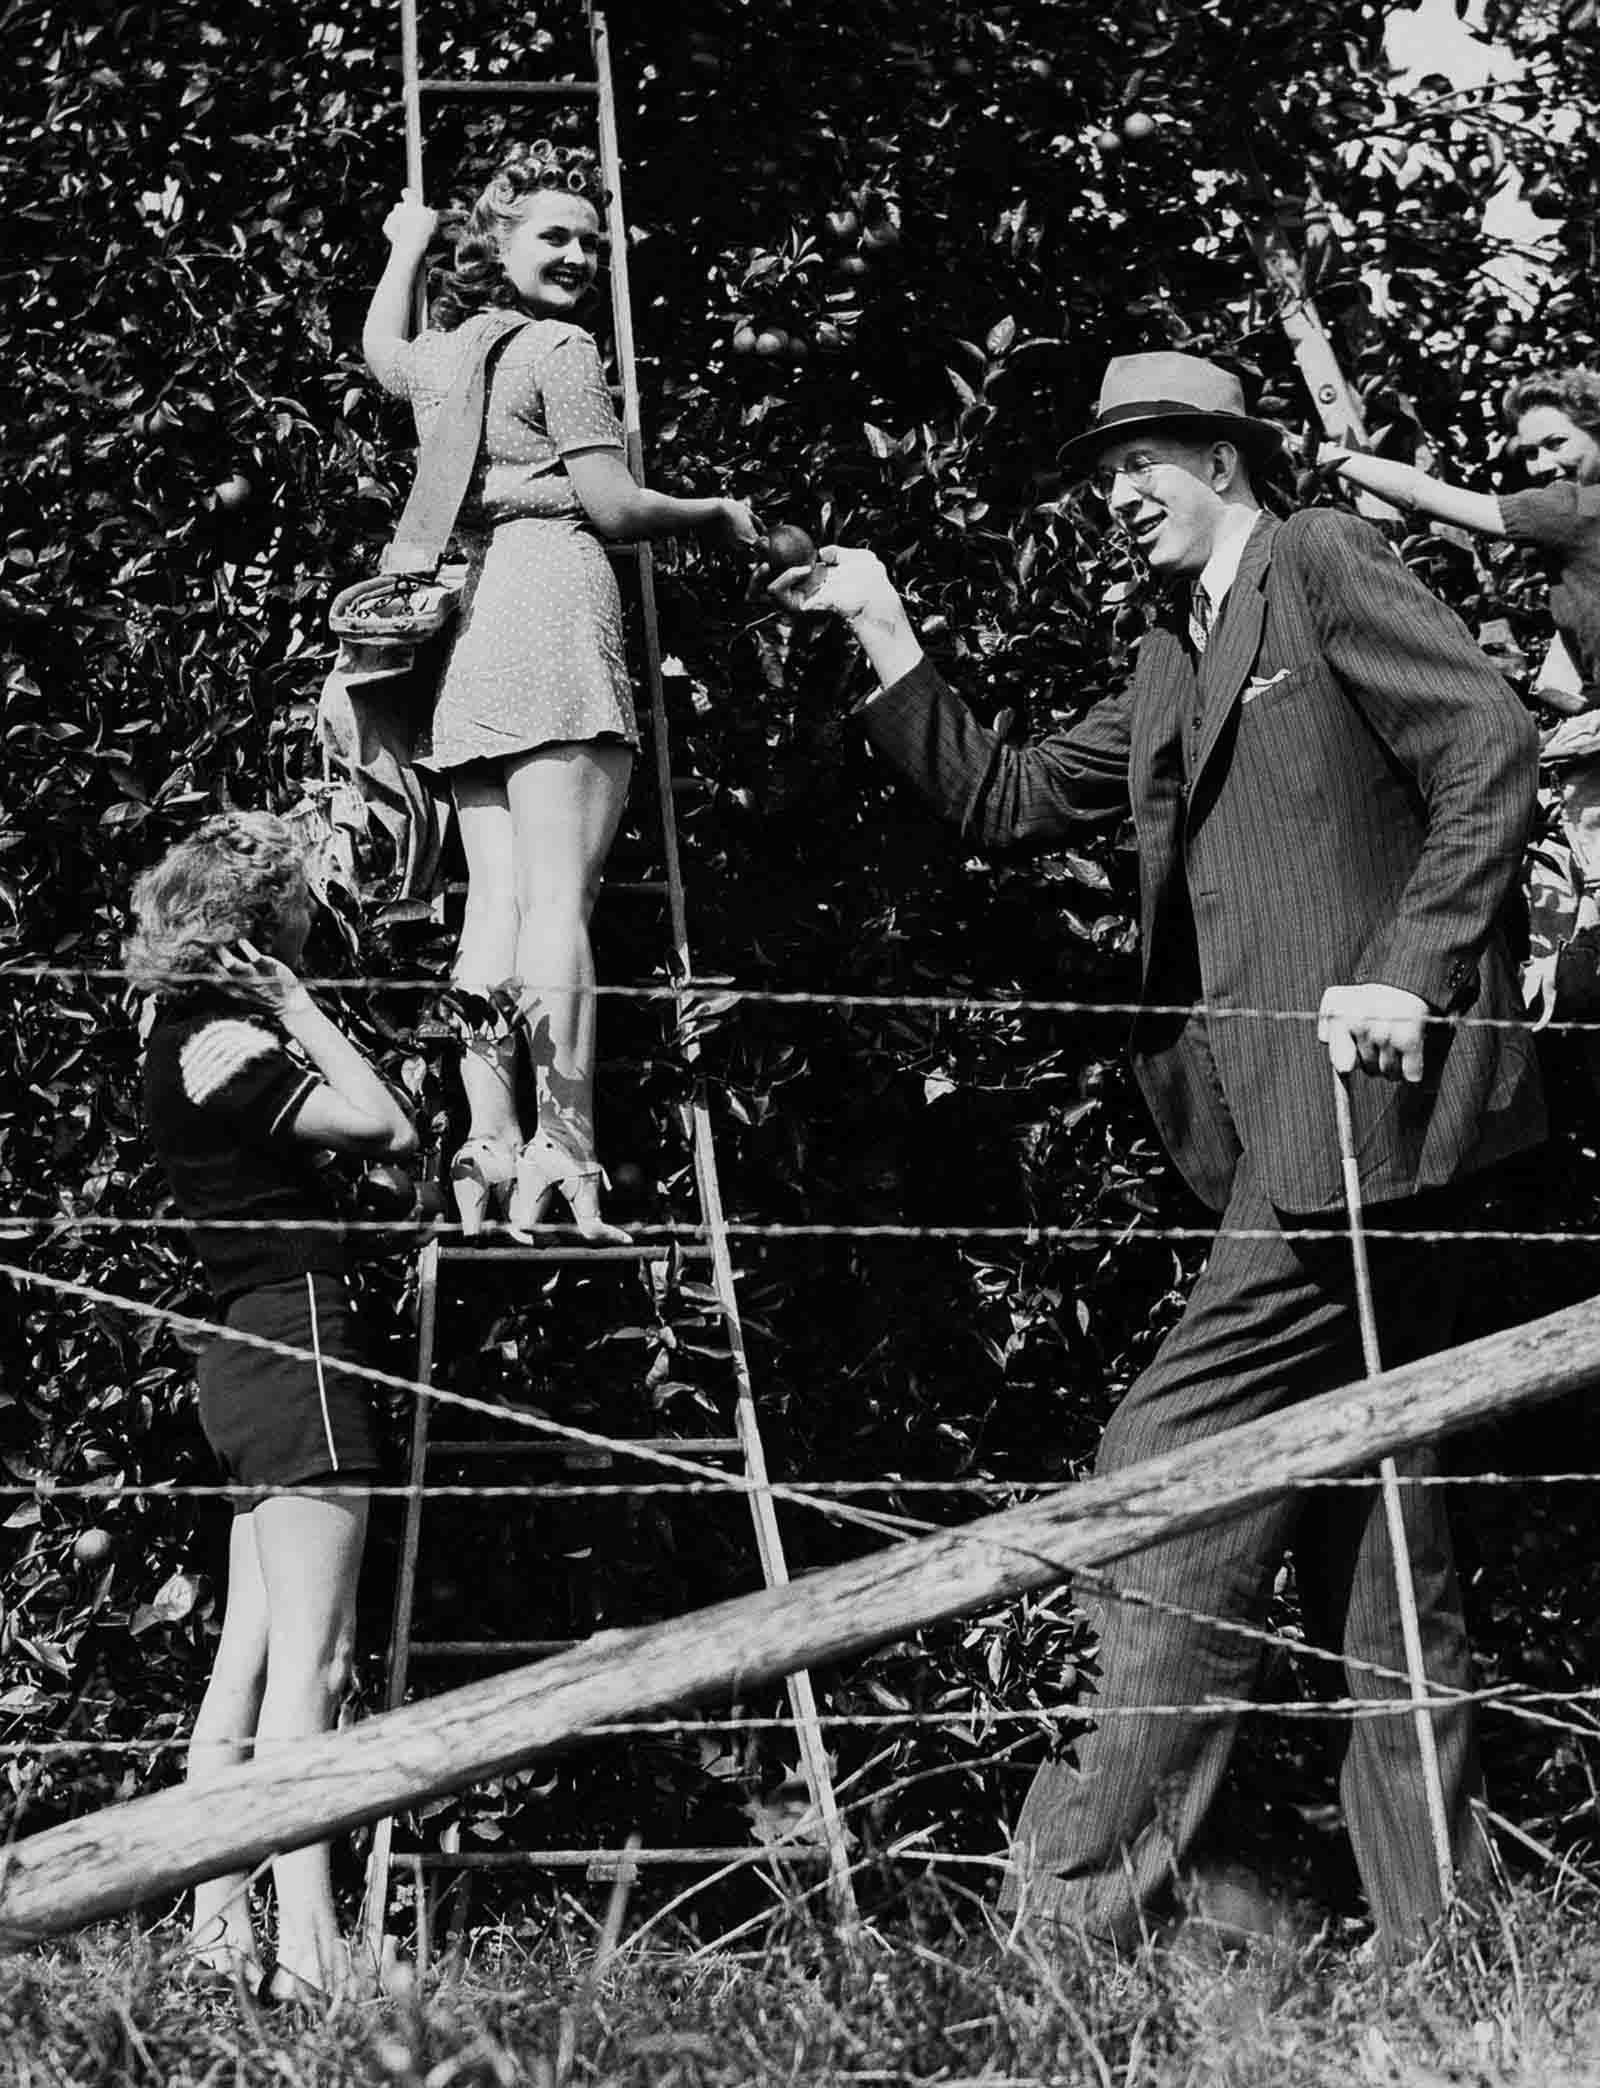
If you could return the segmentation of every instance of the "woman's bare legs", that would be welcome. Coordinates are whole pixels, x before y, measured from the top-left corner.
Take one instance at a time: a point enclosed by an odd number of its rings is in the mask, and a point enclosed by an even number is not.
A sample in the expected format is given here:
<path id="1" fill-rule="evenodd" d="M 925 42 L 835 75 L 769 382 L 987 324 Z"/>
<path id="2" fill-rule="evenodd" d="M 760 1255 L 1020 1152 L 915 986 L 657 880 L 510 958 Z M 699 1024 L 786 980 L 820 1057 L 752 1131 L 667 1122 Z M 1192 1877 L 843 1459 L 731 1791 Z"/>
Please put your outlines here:
<path id="1" fill-rule="evenodd" d="M 627 746 L 604 742 L 567 742 L 545 746 L 518 757 L 507 765 L 505 787 L 513 830 L 520 923 L 516 959 L 539 1099 L 539 1126 L 577 1155 L 592 1156 L 595 1149 L 594 1075 L 596 1027 L 595 974 L 588 926 L 603 869 L 623 814 L 633 757 Z"/>
<path id="2" fill-rule="evenodd" d="M 222 1629 L 209 1681 L 193 1728 L 187 1760 L 188 1782 L 201 1786 L 251 1758 L 267 1668 L 268 1618 L 251 1514 L 235 1515 L 231 1529 L 226 1599 Z M 241 1872 L 202 1882 L 195 1888 L 191 1934 L 194 1959 L 218 1972 L 239 1973 L 253 1981 L 261 1970 L 250 1914 L 248 1874 Z"/>
<path id="3" fill-rule="evenodd" d="M 356 1592 L 367 1521 L 367 1501 L 359 1496 L 332 1497 L 307 1491 L 269 1498 L 240 1520 L 252 1524 L 268 1624 L 266 1678 L 257 1725 L 257 1759 L 270 1759 L 272 1744 L 326 1732 L 332 1727 L 348 1685 L 353 1654 Z M 278 1911 L 277 1960 L 283 1970 L 331 1995 L 350 1982 L 349 1960 L 336 1924 L 326 1844 L 275 1857 L 272 1867 Z"/>
<path id="4" fill-rule="evenodd" d="M 503 765 L 484 762 L 461 769 L 452 776 L 452 788 L 468 871 L 466 907 L 452 975 L 458 985 L 485 995 L 511 978 L 517 970 L 519 911 L 513 825 Z M 486 1031 L 467 1045 L 461 1063 L 461 1077 L 469 1112 L 468 1138 L 490 1140 L 514 1149 L 522 1137 L 515 1106 L 515 1033 L 508 1027 L 502 1032 Z"/>

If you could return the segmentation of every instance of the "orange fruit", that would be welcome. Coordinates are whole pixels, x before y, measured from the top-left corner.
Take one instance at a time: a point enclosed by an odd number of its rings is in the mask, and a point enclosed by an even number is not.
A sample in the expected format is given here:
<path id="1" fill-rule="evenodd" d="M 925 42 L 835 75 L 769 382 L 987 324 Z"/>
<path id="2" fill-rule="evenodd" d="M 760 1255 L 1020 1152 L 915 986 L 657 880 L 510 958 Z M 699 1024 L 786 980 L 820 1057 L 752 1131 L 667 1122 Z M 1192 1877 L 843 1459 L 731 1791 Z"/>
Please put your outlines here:
<path id="1" fill-rule="evenodd" d="M 758 541 L 757 550 L 759 561 L 764 566 L 769 577 L 795 568 L 814 565 L 816 561 L 816 548 L 808 533 L 793 524 L 777 524 Z"/>

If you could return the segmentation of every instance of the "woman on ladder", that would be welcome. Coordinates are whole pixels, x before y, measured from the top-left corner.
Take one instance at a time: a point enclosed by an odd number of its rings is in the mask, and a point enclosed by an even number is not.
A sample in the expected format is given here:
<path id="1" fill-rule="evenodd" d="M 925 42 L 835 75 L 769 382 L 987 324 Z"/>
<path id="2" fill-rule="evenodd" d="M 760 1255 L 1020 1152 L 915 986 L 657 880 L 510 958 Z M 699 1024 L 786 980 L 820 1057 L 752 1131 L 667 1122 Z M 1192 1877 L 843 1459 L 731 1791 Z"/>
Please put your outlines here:
<path id="1" fill-rule="evenodd" d="M 361 345 L 370 369 L 389 392 L 408 399 L 424 437 L 480 327 L 501 327 L 507 309 L 532 321 L 508 336 L 489 369 L 482 448 L 463 519 L 469 574 L 423 757 L 449 775 L 469 871 L 466 910 L 454 971 L 457 983 L 485 996 L 512 979 L 533 1065 L 538 1112 L 533 1135 L 524 1139 L 515 1101 L 516 1027 L 475 1038 L 462 1057 L 469 1130 L 449 1169 L 463 1230 L 477 1232 L 487 1211 L 504 1208 L 514 1235 L 527 1238 L 559 1191 L 585 1240 L 625 1243 L 628 1236 L 602 1219 L 594 1118 L 595 996 L 588 923 L 605 861 L 621 820 L 638 736 L 626 664 L 618 589 L 602 542 L 701 533 L 730 546 L 753 544 L 757 530 L 747 505 L 725 497 L 678 499 L 635 484 L 593 337 L 575 319 L 596 284 L 604 194 L 591 155 L 542 141 L 509 157 L 452 231 L 453 258 L 429 277 L 430 325 L 411 339 L 415 282 L 440 220 L 409 189 L 384 221 L 391 257 L 370 303 Z"/>

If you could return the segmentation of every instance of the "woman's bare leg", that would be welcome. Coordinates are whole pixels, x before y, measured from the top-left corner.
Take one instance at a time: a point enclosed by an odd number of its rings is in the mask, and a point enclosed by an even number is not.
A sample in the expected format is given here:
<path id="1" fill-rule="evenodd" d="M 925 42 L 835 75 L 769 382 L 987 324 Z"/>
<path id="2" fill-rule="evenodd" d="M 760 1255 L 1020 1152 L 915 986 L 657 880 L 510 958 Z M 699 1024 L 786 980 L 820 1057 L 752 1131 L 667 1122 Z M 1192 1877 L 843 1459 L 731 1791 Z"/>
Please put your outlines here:
<path id="1" fill-rule="evenodd" d="M 631 749 L 611 742 L 567 742 L 536 749 L 507 765 L 506 788 L 513 828 L 520 921 L 516 970 L 521 981 L 539 1102 L 539 1126 L 581 1155 L 595 1149 L 594 1077 L 596 1026 L 595 975 L 588 926 L 600 879 L 625 806 L 632 764 Z"/>
<path id="2" fill-rule="evenodd" d="M 230 1536 L 228 1580 L 222 1629 L 209 1681 L 193 1726 L 187 1760 L 187 1781 L 200 1787 L 251 1758 L 267 1667 L 267 1607 L 258 1564 L 252 1514 L 235 1515 Z M 259 1958 L 251 1920 L 248 1873 L 240 1872 L 205 1881 L 195 1887 L 191 1933 L 193 1959 L 218 1971 L 259 1977 Z"/>
<path id="3" fill-rule="evenodd" d="M 452 787 L 468 870 L 466 908 L 452 974 L 457 984 L 485 995 L 514 976 L 517 966 L 519 915 L 512 815 L 508 806 L 504 771 L 499 764 L 477 763 L 454 774 Z M 513 1147 L 522 1139 L 515 1106 L 515 1034 L 508 1026 L 504 1031 L 488 1030 L 468 1043 L 461 1060 L 461 1078 L 469 1113 L 468 1138 L 485 1138 Z"/>
<path id="4" fill-rule="evenodd" d="M 324 1496 L 309 1491 L 266 1499 L 251 1514 L 268 1620 L 267 1674 L 257 1726 L 257 1758 L 270 1759 L 272 1744 L 325 1732 L 332 1728 L 349 1682 L 353 1654 L 356 1592 L 367 1521 L 367 1501 L 359 1496 Z M 272 1867 L 278 1907 L 277 1960 L 285 1971 L 330 1993 L 348 1981 L 350 1965 L 336 1924 L 326 1844 L 275 1857 Z"/>

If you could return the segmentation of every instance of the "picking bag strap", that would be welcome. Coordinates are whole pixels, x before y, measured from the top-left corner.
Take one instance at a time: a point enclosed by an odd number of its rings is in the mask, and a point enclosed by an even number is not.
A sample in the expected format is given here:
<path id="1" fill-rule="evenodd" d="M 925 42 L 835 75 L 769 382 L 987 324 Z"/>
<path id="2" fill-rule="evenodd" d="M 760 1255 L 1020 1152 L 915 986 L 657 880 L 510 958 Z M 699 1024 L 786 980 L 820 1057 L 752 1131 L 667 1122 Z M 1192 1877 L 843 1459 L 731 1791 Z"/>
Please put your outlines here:
<path id="1" fill-rule="evenodd" d="M 497 349 L 529 320 L 509 312 L 490 312 L 478 332 L 421 447 L 413 485 L 392 540 L 379 563 L 381 572 L 397 574 L 431 576 L 441 562 L 472 478 L 483 432 L 488 363 Z"/>

